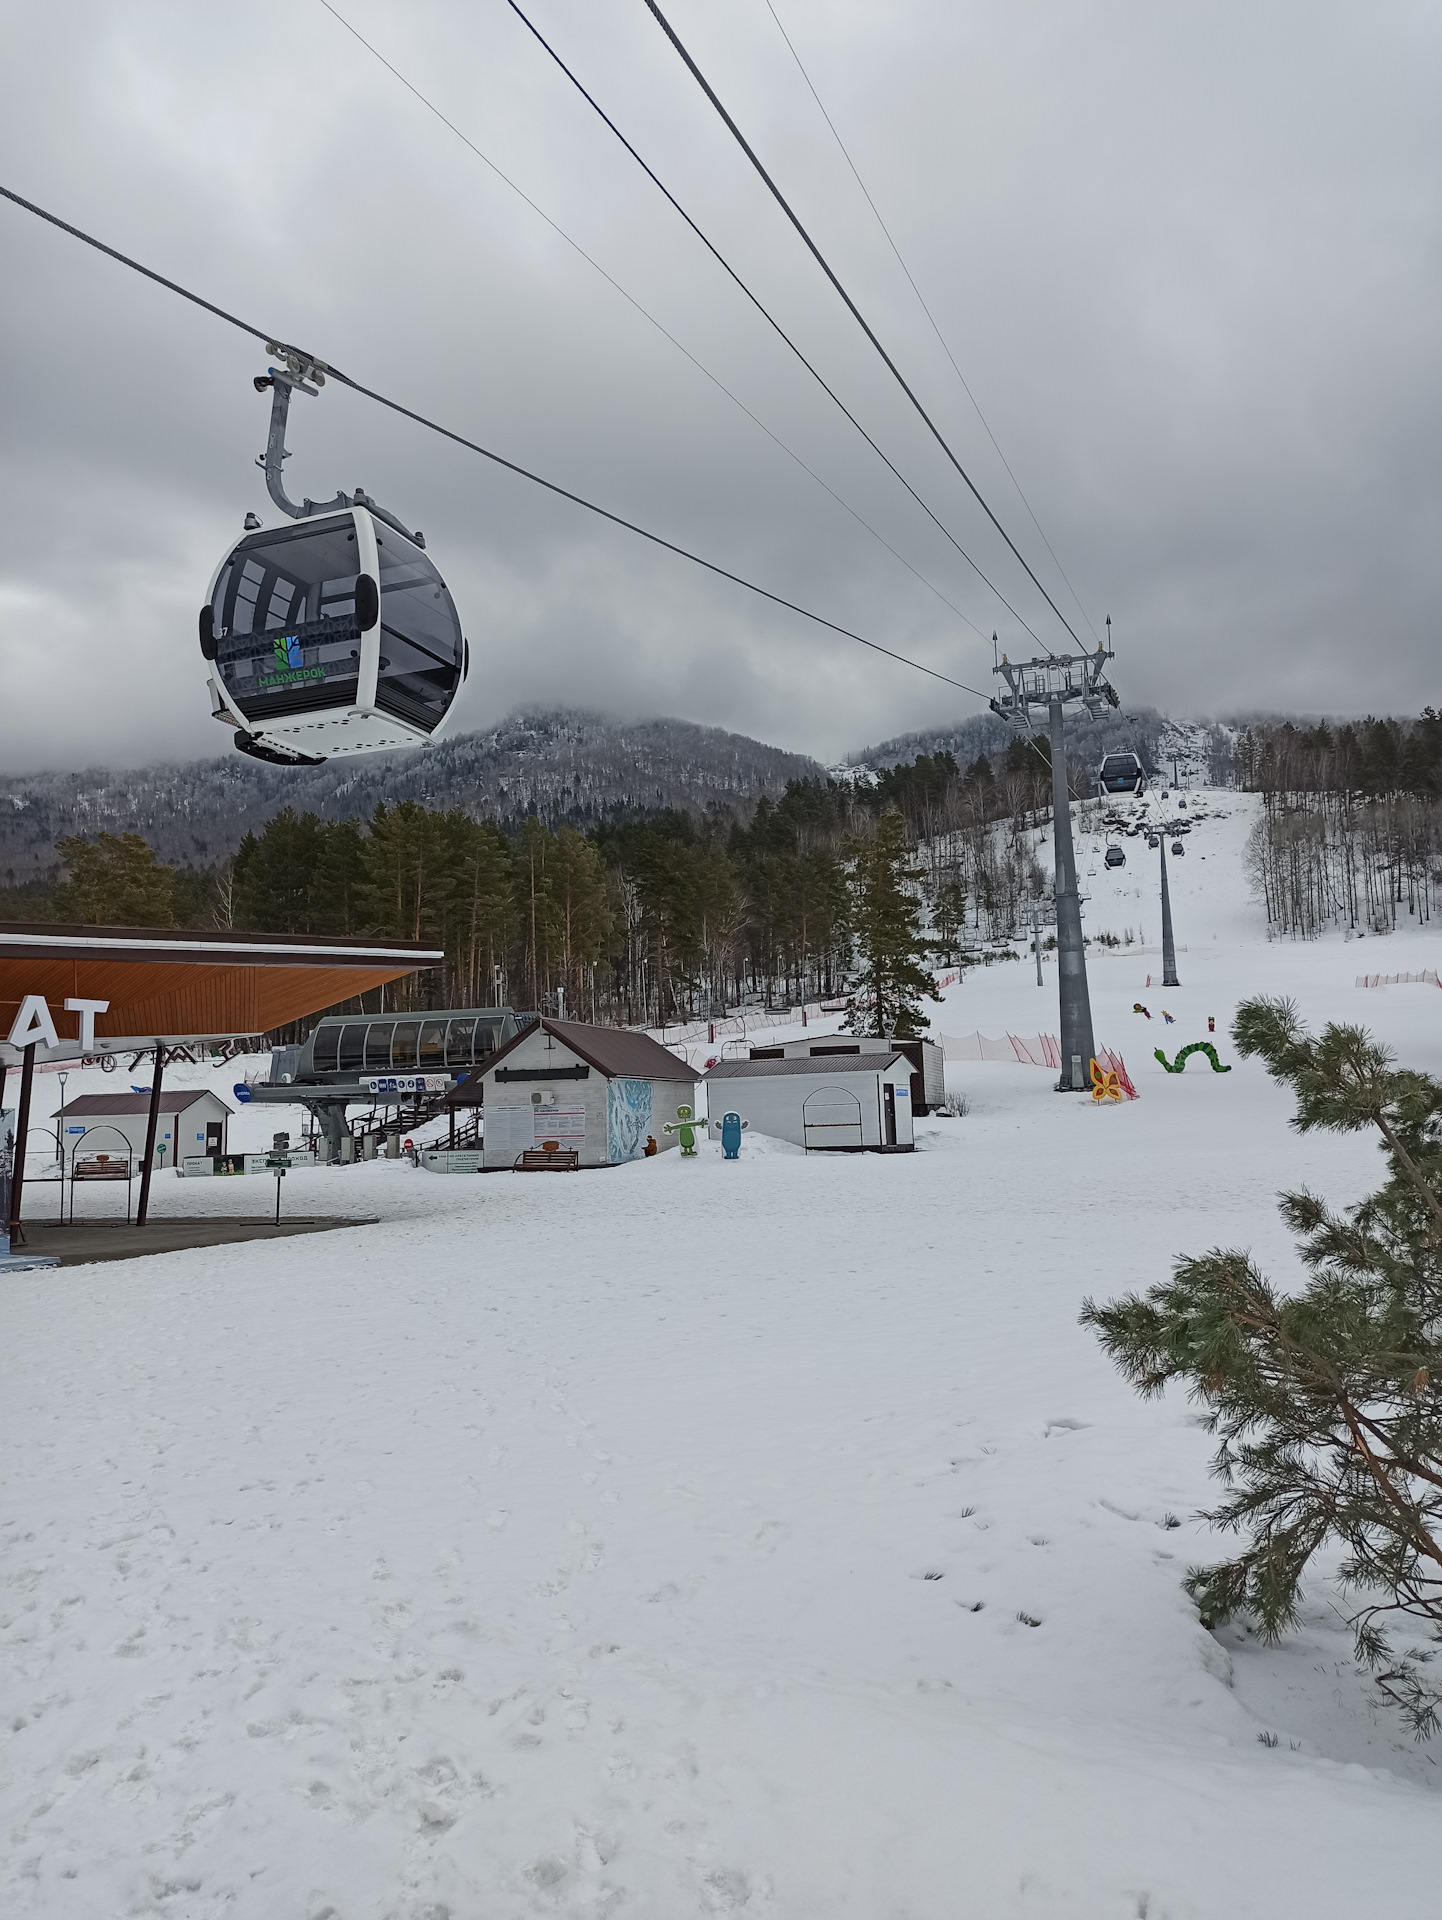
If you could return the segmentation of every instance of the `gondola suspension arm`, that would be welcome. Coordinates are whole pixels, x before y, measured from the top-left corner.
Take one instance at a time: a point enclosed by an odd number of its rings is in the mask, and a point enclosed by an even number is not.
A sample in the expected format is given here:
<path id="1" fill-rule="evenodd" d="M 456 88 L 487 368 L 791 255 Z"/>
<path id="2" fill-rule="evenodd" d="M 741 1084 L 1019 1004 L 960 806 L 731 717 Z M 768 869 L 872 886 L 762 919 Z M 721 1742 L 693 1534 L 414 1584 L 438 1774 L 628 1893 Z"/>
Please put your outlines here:
<path id="1" fill-rule="evenodd" d="M 272 407 L 266 451 L 255 463 L 264 469 L 270 499 L 290 518 L 299 519 L 361 506 L 424 551 L 426 542 L 422 533 L 408 528 L 358 487 L 350 496 L 341 490 L 327 502 L 316 502 L 306 497 L 299 506 L 286 495 L 282 463 L 289 455 L 284 445 L 291 391 L 295 390 L 316 397 L 329 369 L 298 349 L 267 341 L 267 351 L 285 362 L 284 368 L 271 366 L 266 374 L 254 379 L 257 392 L 272 391 Z"/>

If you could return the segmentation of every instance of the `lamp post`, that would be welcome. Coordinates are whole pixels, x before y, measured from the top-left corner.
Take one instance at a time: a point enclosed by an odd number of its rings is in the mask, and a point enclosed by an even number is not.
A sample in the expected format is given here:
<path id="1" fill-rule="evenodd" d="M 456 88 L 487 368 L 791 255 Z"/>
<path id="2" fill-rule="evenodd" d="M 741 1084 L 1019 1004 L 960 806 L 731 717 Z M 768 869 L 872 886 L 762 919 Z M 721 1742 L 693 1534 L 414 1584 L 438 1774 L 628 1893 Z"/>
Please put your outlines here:
<path id="1" fill-rule="evenodd" d="M 59 1124 L 60 1221 L 63 1226 L 65 1219 L 65 1152 L 64 1145 L 66 1137 L 65 1128 L 65 1090 L 69 1072 L 63 1069 L 58 1072 L 61 1098 Z M 73 1188 L 72 1190 L 72 1212 L 73 1210 Z"/>

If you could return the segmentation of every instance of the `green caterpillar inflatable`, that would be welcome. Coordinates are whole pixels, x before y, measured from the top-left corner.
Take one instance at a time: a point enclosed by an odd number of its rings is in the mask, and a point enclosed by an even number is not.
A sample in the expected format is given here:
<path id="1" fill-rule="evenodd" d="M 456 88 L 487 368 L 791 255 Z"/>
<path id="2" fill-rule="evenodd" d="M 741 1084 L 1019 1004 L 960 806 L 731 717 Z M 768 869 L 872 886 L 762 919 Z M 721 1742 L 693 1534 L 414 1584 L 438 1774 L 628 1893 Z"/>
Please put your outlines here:
<path id="1" fill-rule="evenodd" d="M 1154 1050 L 1154 1056 L 1167 1072 L 1174 1074 L 1183 1072 L 1187 1058 L 1194 1054 L 1206 1055 L 1214 1073 L 1226 1073 L 1231 1071 L 1230 1067 L 1220 1063 L 1215 1047 L 1211 1043 L 1199 1041 L 1188 1045 L 1179 1050 L 1173 1063 L 1169 1063 L 1163 1050 L 1159 1048 Z"/>

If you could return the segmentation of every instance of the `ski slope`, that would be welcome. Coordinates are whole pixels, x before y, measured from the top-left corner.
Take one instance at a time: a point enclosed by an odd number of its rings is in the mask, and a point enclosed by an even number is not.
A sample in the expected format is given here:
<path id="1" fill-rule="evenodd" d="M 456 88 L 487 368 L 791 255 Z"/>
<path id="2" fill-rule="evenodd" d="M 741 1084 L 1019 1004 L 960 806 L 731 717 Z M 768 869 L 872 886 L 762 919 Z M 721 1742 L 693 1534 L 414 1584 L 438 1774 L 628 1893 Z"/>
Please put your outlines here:
<path id="1" fill-rule="evenodd" d="M 1178 1253 L 1240 1242 L 1279 1280 L 1297 1272 L 1273 1195 L 1302 1180 L 1347 1201 L 1378 1178 L 1369 1141 L 1293 1135 L 1285 1100 L 1225 1035 L 1241 997 L 1289 991 L 1310 1019 L 1362 1018 L 1412 1063 L 1442 1074 L 1442 992 L 1423 985 L 1357 990 L 1355 974 L 1436 967 L 1442 945 L 1427 930 L 1358 942 L 1270 944 L 1238 871 L 1249 803 L 1230 795 L 1172 872 L 1182 988 L 1160 991 L 1153 867 L 1136 840 L 1118 877 L 1088 880 L 1087 931 L 1143 926 L 1150 949 L 1090 955 L 1097 1037 L 1124 1054 L 1142 1097 L 1116 1110 L 1053 1094 L 1047 1071 L 986 1063 L 948 1069 L 967 1116 L 921 1122 L 915 1156 L 824 1159 L 749 1135 L 735 1164 L 713 1148 L 570 1178 L 439 1178 L 393 1162 L 291 1174 L 287 1210 L 382 1218 L 380 1226 L 17 1278 L 3 1283 L 3 1914 L 58 1920 L 145 1914 L 184 1920 L 509 1920 L 532 1916 L 1049 1920 L 1432 1919 L 1439 1748 L 1414 1746 L 1353 1671 L 1335 1592 L 1316 1578 L 1300 1632 L 1273 1650 L 1237 1629 L 1206 1633 L 1180 1587 L 1186 1566 L 1219 1550 L 1204 1523 L 1209 1443 L 1184 1399 L 1139 1402 L 1075 1322 L 1081 1299 L 1152 1282 Z M 1030 958 L 973 970 L 932 1015 L 940 1032 L 1056 1031 L 1054 962 L 1039 991 Z M 160 1177 L 156 1210 L 265 1212 L 269 1180 L 190 1181 Z M 1167 1076 L 1150 1055 L 1205 1035 L 1208 1013 L 1232 1073 Z M 234 1122 L 233 1146 L 263 1146 L 285 1116 L 251 1108 Z"/>

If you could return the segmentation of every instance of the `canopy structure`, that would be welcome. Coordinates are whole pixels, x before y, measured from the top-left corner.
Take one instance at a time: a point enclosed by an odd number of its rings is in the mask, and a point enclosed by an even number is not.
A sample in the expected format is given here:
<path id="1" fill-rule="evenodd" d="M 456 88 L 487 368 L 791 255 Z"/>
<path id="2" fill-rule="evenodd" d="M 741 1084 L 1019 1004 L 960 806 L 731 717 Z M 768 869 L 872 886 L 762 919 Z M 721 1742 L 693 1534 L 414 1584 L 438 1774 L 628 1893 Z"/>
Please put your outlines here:
<path id="1" fill-rule="evenodd" d="M 260 1034 L 442 962 L 443 952 L 417 942 L 328 938 L 205 930 L 103 928 L 32 924 L 0 924 L 0 1064 L 17 1065 L 22 1047 L 8 1042 L 26 1002 L 44 1001 L 59 1044 L 39 1043 L 37 1054 L 46 1061 L 138 1047 Z M 66 1000 L 108 1004 L 90 1013 L 66 1010 Z"/>

